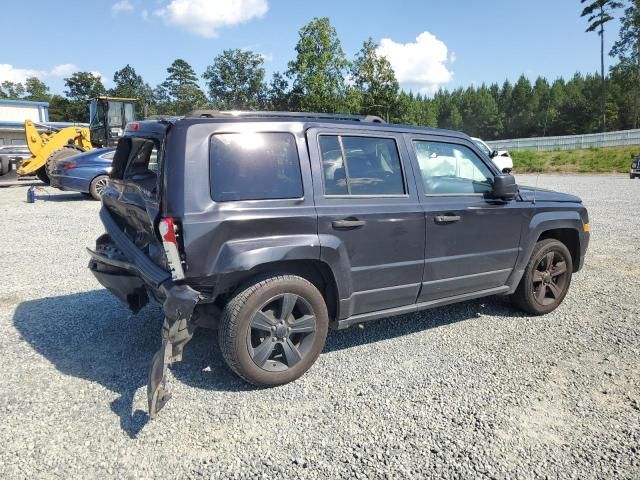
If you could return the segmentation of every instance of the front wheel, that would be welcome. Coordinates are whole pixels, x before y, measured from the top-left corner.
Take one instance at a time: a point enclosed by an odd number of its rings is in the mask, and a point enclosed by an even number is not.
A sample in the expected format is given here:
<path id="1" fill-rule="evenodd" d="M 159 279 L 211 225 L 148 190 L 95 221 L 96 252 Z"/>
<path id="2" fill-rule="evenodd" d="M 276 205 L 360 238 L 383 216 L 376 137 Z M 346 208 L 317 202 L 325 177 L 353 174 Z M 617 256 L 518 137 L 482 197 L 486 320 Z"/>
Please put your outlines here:
<path id="1" fill-rule="evenodd" d="M 277 386 L 296 380 L 308 370 L 318 357 L 324 346 L 328 329 L 328 314 L 324 298 L 315 286 L 301 277 L 290 275 L 278 275 L 256 283 L 242 290 L 230 300 L 225 309 L 220 323 L 219 338 L 220 348 L 227 365 L 243 379 L 257 386 Z"/>
<path id="2" fill-rule="evenodd" d="M 533 315 L 542 315 L 550 312 L 557 308 L 563 300 L 570 286 L 573 269 L 573 262 L 570 252 L 564 244 L 554 239 L 545 239 L 537 243 L 519 285 L 512 296 L 513 303 L 519 308 Z"/>

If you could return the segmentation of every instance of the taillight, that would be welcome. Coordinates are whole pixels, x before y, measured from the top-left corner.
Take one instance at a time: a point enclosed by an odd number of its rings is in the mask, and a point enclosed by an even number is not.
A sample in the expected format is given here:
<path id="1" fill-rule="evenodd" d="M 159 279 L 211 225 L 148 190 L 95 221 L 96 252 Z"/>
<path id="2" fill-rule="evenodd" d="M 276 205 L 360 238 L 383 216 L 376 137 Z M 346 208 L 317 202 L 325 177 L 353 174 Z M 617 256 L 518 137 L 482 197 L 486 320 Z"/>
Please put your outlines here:
<path id="1" fill-rule="evenodd" d="M 137 122 L 131 122 L 126 125 L 125 130 L 130 131 L 138 131 L 140 127 L 139 123 Z"/>
<path id="2" fill-rule="evenodd" d="M 173 218 L 163 218 L 160 221 L 158 226 L 167 260 L 173 280 L 181 280 L 185 277 L 181 259 L 177 234 L 178 234 L 177 225 Z"/>
<path id="3" fill-rule="evenodd" d="M 65 171 L 75 168 L 77 166 L 76 162 L 68 162 L 64 164 L 63 164 L 62 168 L 64 172 Z"/>

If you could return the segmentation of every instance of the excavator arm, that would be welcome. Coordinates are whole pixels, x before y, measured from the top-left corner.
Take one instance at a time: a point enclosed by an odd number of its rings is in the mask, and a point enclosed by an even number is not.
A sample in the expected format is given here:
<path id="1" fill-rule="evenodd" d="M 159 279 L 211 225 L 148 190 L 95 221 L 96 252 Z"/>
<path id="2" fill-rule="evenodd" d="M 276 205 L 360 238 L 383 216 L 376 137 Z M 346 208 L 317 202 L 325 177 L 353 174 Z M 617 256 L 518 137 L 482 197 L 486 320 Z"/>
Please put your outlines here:
<path id="1" fill-rule="evenodd" d="M 39 169 L 46 168 L 47 159 L 55 152 L 66 147 L 72 147 L 80 151 L 92 150 L 89 128 L 76 126 L 67 127 L 48 133 L 39 133 L 34 123 L 30 120 L 26 120 L 24 124 L 27 145 L 33 157 L 23 160 L 20 166 L 17 170 L 17 175 L 31 175 L 36 174 Z"/>

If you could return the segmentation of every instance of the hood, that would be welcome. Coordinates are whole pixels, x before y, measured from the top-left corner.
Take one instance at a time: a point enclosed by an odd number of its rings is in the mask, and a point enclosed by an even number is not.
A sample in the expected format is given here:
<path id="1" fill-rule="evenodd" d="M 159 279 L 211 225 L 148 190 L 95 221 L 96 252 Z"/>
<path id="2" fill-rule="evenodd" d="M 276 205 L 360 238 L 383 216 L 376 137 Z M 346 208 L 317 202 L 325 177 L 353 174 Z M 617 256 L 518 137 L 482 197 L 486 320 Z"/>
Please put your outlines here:
<path id="1" fill-rule="evenodd" d="M 527 186 L 519 186 L 519 191 L 522 198 L 526 201 L 557 202 L 565 202 L 582 203 L 582 200 L 578 196 L 567 194 L 545 189 Z"/>

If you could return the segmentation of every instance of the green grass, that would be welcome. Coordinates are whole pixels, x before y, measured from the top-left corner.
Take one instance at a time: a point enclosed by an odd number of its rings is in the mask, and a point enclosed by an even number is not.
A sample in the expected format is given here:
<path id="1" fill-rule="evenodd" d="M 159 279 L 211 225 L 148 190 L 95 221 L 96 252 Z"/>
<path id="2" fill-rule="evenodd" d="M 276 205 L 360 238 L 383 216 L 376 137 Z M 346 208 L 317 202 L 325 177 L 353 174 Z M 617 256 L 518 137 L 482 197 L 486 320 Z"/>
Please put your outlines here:
<path id="1" fill-rule="evenodd" d="M 543 173 L 554 172 L 603 173 L 628 173 L 633 157 L 640 154 L 640 146 L 626 146 L 624 147 L 596 148 L 586 149 L 542 152 L 528 151 L 511 151 L 515 172 L 539 172 Z"/>

